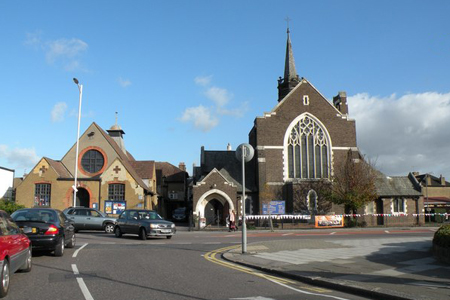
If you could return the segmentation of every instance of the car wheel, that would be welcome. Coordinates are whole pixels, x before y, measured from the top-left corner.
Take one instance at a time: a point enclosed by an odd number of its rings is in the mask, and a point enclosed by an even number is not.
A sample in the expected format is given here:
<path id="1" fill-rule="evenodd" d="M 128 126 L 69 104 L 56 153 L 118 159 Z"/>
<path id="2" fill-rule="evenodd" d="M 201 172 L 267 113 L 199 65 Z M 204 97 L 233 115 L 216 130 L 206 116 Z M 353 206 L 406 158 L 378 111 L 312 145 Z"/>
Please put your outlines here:
<path id="1" fill-rule="evenodd" d="M 107 223 L 105 226 L 104 231 L 105 229 L 105 232 L 109 234 L 109 233 L 113 233 L 114 231 L 114 224 L 111 223 Z"/>
<path id="2" fill-rule="evenodd" d="M 122 236 L 122 233 L 119 227 L 117 225 L 114 230 L 115 235 L 118 239 L 119 238 Z"/>
<path id="3" fill-rule="evenodd" d="M 71 240 L 70 238 L 70 242 L 67 244 L 67 248 L 74 248 L 76 243 L 76 236 L 77 235 L 73 234 Z"/>
<path id="4" fill-rule="evenodd" d="M 167 239 L 171 239 L 173 237 L 171 236 L 166 236 Z"/>
<path id="5" fill-rule="evenodd" d="M 26 260 L 22 267 L 19 269 L 23 272 L 30 272 L 32 268 L 32 252 L 29 248 Z"/>
<path id="6" fill-rule="evenodd" d="M 139 235 L 140 239 L 142 240 L 146 240 L 147 238 L 147 236 L 145 228 L 140 228 Z"/>
<path id="7" fill-rule="evenodd" d="M 61 238 L 54 251 L 54 256 L 60 257 L 63 256 L 65 244 L 64 237 L 61 237 Z"/>
<path id="8" fill-rule="evenodd" d="M 10 276 L 9 261 L 5 259 L 4 262 L 1 272 L 1 275 L 0 280 L 1 278 L 0 285 L 0 298 L 5 297 L 8 293 L 9 288 Z"/>

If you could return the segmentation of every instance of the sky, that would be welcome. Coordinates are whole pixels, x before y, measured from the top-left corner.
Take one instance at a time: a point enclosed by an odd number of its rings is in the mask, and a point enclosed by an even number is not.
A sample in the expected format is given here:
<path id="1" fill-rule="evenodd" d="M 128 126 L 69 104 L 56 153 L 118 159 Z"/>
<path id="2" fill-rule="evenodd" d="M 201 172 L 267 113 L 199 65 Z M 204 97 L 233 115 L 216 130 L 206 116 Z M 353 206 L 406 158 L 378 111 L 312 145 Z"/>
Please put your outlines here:
<path id="1" fill-rule="evenodd" d="M 413 171 L 450 177 L 450 17 L 450 1 L 302 1 L 298 0 L 158 1 L 84 1 L 6 1 L 0 1 L 0 101 L 2 124 L 0 132 L 0 166 L 14 170 L 17 177 L 29 172 L 42 156 L 60 160 L 76 142 L 79 90 L 72 80 L 75 76 L 83 86 L 81 122 L 81 133 L 94 121 L 106 130 L 114 125 L 117 111 L 118 123 L 124 131 L 125 147 L 138 160 L 166 161 L 176 165 L 183 161 L 191 175 L 193 164 L 199 165 L 201 145 L 207 150 L 225 150 L 229 142 L 234 150 L 240 143 L 246 143 L 255 118 L 273 109 L 277 103 L 277 77 L 283 76 L 288 16 L 297 73 L 309 80 L 329 101 L 340 91 L 347 91 L 350 118 L 356 120 L 357 143 L 361 153 L 371 160 L 380 171 L 391 176 L 404 176 Z"/>

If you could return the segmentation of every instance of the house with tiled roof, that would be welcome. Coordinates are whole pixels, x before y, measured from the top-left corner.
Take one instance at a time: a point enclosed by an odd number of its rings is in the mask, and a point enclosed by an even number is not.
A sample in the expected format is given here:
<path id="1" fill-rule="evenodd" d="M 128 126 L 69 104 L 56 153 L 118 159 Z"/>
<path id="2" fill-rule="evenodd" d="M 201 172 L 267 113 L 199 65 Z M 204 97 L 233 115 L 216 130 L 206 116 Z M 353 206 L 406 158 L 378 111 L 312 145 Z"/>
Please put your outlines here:
<path id="1" fill-rule="evenodd" d="M 42 205 L 53 207 L 61 210 L 74 205 L 79 206 L 94 207 L 107 213 L 119 213 L 122 208 L 135 208 L 158 209 L 158 200 L 156 188 L 156 170 L 154 161 L 136 161 L 132 155 L 126 150 L 123 137 L 125 133 L 117 124 L 105 131 L 94 121 L 79 138 L 79 156 L 76 155 L 76 142 L 59 161 L 44 156 L 29 173 L 23 179 L 16 188 L 16 202 L 27 207 Z M 77 172 L 76 189 L 77 187 L 76 198 L 74 202 L 75 167 Z"/>

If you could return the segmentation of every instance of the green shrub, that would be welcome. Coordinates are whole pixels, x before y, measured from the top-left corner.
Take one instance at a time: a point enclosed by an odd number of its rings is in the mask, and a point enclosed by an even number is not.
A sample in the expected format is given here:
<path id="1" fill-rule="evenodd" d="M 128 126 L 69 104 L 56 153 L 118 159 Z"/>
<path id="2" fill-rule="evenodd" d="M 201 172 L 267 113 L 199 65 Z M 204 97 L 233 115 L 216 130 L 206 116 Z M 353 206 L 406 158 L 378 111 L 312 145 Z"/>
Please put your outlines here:
<path id="1" fill-rule="evenodd" d="M 446 248 L 450 248 L 450 224 L 449 224 L 441 226 L 436 232 L 435 232 L 433 240 L 433 243 L 438 246 Z"/>
<path id="2" fill-rule="evenodd" d="M 5 211 L 9 214 L 11 214 L 15 211 L 19 209 L 25 208 L 25 206 L 23 205 L 16 204 L 15 202 L 7 200 L 0 200 L 0 210 L 4 210 Z"/>

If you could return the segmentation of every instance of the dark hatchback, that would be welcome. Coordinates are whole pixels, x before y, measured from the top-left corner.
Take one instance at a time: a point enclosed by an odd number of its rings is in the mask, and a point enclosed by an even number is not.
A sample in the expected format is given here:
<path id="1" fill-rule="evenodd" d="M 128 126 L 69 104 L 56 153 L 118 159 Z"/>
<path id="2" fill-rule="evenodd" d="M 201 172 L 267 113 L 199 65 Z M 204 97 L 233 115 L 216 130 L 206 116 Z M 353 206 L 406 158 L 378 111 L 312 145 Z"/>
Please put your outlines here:
<path id="1" fill-rule="evenodd" d="M 150 210 L 124 210 L 118 218 L 114 231 L 116 237 L 120 237 L 124 234 L 138 234 L 141 240 L 146 240 L 148 236 L 162 236 L 170 239 L 176 232 L 176 228 L 174 223 L 163 219 L 157 212 Z"/>
<path id="2" fill-rule="evenodd" d="M 33 250 L 41 250 L 54 251 L 54 256 L 62 256 L 64 252 L 65 247 L 72 248 L 75 246 L 76 240 L 73 223 L 60 211 L 52 208 L 28 208 L 15 211 L 11 216 L 18 226 L 24 230 L 31 241 Z"/>

